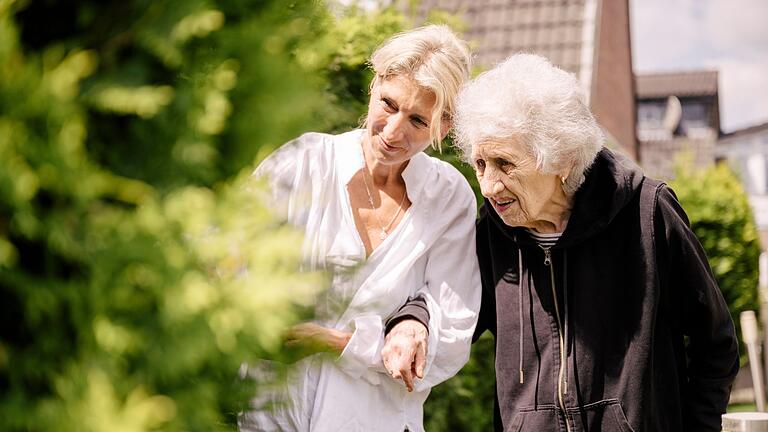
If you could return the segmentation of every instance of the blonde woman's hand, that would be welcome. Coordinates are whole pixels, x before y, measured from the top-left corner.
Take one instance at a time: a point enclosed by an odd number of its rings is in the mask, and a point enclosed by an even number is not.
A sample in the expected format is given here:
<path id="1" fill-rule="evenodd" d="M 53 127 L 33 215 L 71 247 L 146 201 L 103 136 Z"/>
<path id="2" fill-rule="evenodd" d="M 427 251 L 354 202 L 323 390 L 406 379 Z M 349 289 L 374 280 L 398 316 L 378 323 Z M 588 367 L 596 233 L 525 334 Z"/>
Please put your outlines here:
<path id="1" fill-rule="evenodd" d="M 314 323 L 309 322 L 295 325 L 290 328 L 285 336 L 285 343 L 286 347 L 294 349 L 299 349 L 308 355 L 320 352 L 326 352 L 340 354 L 344 349 L 351 338 L 351 334 L 330 328 L 324 327 Z"/>

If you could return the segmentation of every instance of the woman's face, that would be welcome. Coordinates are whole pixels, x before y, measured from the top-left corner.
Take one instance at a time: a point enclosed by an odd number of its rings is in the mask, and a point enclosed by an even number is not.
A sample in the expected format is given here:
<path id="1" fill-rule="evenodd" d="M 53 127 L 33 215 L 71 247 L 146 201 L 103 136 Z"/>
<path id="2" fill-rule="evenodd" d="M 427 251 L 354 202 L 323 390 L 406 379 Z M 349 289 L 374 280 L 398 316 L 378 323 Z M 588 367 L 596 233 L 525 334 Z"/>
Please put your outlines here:
<path id="1" fill-rule="evenodd" d="M 416 154 L 424 150 L 430 143 L 430 124 L 432 117 L 432 109 L 435 104 L 436 98 L 433 93 L 417 86 L 413 81 L 408 78 L 395 76 L 381 81 L 374 87 L 369 104 L 367 119 L 367 133 L 373 157 L 380 163 L 389 165 L 402 163 L 407 161 Z"/>
<path id="2" fill-rule="evenodd" d="M 488 199 L 495 210 L 507 225 L 531 228 L 539 227 L 542 221 L 548 221 L 561 216 L 562 208 L 555 203 L 561 203 L 565 196 L 561 186 L 560 178 L 556 175 L 542 173 L 537 169 L 535 159 L 524 146 L 513 141 L 489 140 L 473 146 L 472 152 L 472 162 L 481 187 L 482 195 Z"/>

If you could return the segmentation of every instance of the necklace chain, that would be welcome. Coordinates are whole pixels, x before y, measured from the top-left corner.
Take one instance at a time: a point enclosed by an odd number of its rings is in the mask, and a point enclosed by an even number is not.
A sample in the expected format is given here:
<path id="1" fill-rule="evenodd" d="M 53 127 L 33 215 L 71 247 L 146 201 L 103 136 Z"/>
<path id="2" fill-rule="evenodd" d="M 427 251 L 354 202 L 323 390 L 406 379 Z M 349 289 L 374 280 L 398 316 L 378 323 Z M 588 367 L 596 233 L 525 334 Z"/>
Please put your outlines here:
<path id="1" fill-rule="evenodd" d="M 364 161 L 364 166 L 363 179 L 365 188 L 367 193 L 370 206 L 378 225 L 380 232 L 379 236 L 381 240 L 386 239 L 390 228 L 402 210 L 402 208 L 407 194 L 405 191 L 404 193 L 396 213 L 392 217 L 387 225 L 383 226 L 374 205 L 374 201 L 367 182 L 367 162 Z"/>

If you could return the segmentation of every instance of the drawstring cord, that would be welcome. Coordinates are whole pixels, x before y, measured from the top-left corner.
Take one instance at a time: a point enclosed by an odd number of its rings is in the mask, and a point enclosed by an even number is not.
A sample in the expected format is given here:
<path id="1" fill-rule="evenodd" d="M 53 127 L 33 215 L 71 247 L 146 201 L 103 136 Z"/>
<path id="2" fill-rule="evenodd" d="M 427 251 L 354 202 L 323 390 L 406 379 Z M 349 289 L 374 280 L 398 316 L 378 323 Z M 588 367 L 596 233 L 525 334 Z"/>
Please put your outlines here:
<path id="1" fill-rule="evenodd" d="M 565 356 L 566 360 L 568 358 L 569 342 L 569 320 L 568 295 L 567 272 L 568 265 L 567 264 L 567 252 L 563 249 L 563 284 L 564 306 L 564 320 Z M 565 373 L 563 381 L 564 385 L 564 389 L 563 393 L 567 394 L 568 389 L 567 380 L 568 375 L 567 370 L 568 370 L 567 361 L 563 365 L 565 368 Z"/>
<path id="2" fill-rule="evenodd" d="M 522 268 L 523 270 L 522 261 L 522 249 L 518 248 L 518 289 L 519 297 L 518 301 L 519 323 L 519 376 L 520 384 L 524 384 L 523 355 L 524 344 L 523 339 L 524 334 L 523 327 L 524 322 L 523 317 L 523 279 Z"/>

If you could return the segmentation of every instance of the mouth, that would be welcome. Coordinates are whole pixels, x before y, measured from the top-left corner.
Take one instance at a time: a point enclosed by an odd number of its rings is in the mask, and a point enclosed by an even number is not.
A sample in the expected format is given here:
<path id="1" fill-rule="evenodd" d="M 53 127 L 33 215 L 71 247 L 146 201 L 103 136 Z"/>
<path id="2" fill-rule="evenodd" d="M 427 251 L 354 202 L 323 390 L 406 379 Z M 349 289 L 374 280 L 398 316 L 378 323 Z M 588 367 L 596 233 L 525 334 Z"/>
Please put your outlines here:
<path id="1" fill-rule="evenodd" d="M 382 147 L 385 151 L 392 153 L 401 150 L 399 147 L 396 147 L 391 145 L 385 140 L 380 136 L 379 135 L 379 139 Z"/>
<path id="2" fill-rule="evenodd" d="M 517 200 L 518 199 L 504 198 L 501 200 L 492 199 L 489 201 L 491 201 L 495 209 L 500 213 L 504 211 L 514 204 Z"/>

